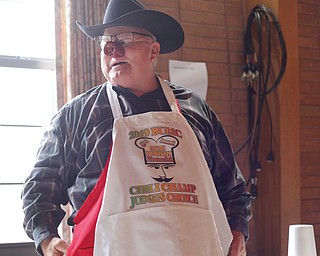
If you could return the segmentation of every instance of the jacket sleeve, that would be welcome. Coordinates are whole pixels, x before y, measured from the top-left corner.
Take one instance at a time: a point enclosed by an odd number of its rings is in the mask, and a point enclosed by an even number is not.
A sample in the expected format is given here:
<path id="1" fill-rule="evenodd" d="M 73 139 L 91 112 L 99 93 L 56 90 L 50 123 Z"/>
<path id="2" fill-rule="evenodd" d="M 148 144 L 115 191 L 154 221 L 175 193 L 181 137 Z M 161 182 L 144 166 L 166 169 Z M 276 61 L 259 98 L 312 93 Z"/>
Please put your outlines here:
<path id="1" fill-rule="evenodd" d="M 251 213 L 250 209 L 251 203 L 251 195 L 246 190 L 246 183 L 242 173 L 238 166 L 230 143 L 226 133 L 219 119 L 212 109 L 208 106 L 206 102 L 189 91 L 183 91 L 179 96 L 179 102 L 182 113 L 185 117 L 196 135 L 205 157 L 217 190 L 218 195 L 223 205 L 231 229 L 242 232 L 247 240 L 248 238 L 248 222 L 251 217 Z"/>
<path id="2" fill-rule="evenodd" d="M 182 113 L 195 133 L 203 152 L 217 190 L 218 195 L 223 205 L 231 229 L 242 232 L 247 240 L 248 238 L 248 222 L 251 217 L 251 213 L 250 209 L 251 203 L 251 195 L 246 190 L 246 183 L 242 173 L 238 166 L 230 143 L 226 133 L 220 121 L 215 113 L 204 100 L 189 90 L 171 85 L 174 89 L 175 95 L 178 100 Z"/>
<path id="3" fill-rule="evenodd" d="M 246 184 L 243 175 L 236 162 L 233 151 L 227 136 L 219 120 L 217 118 L 213 125 L 213 134 L 209 145 L 211 158 L 213 158 L 212 165 L 210 169 L 217 189 L 218 194 L 225 210 L 229 224 L 232 230 L 236 230 L 242 232 L 247 240 L 249 235 L 248 222 L 251 217 L 251 213 L 250 209 L 251 203 L 251 195 L 246 190 Z"/>
<path id="4" fill-rule="evenodd" d="M 45 132 L 38 151 L 35 164 L 26 180 L 21 194 L 23 205 L 23 209 L 25 216 L 23 225 L 26 232 L 29 237 L 34 240 L 38 252 L 41 254 L 40 243 L 46 238 L 59 236 L 57 228 L 66 213 L 61 208 L 61 204 L 65 205 L 68 201 L 67 196 L 66 186 L 64 185 L 62 172 L 64 169 L 64 157 L 65 153 L 63 136 L 60 129 L 60 123 L 63 117 L 62 112 L 59 112 L 52 120 L 49 129 Z"/>

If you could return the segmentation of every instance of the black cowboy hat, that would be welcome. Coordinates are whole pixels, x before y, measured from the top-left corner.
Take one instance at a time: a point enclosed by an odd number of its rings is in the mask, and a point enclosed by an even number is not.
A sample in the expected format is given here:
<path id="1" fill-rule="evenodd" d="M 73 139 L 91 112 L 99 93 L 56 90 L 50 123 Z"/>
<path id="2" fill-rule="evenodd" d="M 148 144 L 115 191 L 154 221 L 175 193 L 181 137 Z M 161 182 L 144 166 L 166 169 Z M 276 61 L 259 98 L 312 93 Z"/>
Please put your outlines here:
<path id="1" fill-rule="evenodd" d="M 139 27 L 145 29 L 155 36 L 160 45 L 160 54 L 173 52 L 181 47 L 184 41 L 184 32 L 180 24 L 172 17 L 164 13 L 154 10 L 146 9 L 141 3 L 136 0 L 110 0 L 106 10 L 102 24 L 90 26 L 85 26 L 80 23 L 82 22 L 76 21 L 76 22 L 80 29 L 89 37 L 93 39 L 98 36 L 102 36 L 105 28 L 117 26 L 130 26 Z"/>

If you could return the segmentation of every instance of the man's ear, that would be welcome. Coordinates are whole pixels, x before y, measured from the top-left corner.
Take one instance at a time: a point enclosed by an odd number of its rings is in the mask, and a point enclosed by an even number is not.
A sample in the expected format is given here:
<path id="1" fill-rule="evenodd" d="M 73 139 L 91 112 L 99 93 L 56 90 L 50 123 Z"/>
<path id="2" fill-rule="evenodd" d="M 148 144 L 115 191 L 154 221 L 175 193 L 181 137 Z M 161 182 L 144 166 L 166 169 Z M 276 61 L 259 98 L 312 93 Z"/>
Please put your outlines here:
<path id="1" fill-rule="evenodd" d="M 152 43 L 151 53 L 151 57 L 152 61 L 157 58 L 160 53 L 160 44 L 157 42 L 153 42 L 155 43 Z"/>

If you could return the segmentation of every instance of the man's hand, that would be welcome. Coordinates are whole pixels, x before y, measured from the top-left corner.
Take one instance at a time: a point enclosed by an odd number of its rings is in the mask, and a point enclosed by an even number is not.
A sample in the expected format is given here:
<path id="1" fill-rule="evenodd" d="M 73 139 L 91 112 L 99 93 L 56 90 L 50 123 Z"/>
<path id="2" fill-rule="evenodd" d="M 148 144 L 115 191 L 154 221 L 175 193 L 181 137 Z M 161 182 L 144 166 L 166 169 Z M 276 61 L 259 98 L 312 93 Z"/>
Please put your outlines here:
<path id="1" fill-rule="evenodd" d="M 68 245 L 66 242 L 58 237 L 52 237 L 54 238 L 49 238 L 42 241 L 41 244 L 41 248 L 44 255 L 45 256 L 62 256 L 66 254 L 67 253 Z"/>
<path id="2" fill-rule="evenodd" d="M 245 241 L 243 234 L 241 232 L 232 230 L 233 238 L 232 242 L 230 246 L 228 256 L 246 256 L 246 252 Z"/>

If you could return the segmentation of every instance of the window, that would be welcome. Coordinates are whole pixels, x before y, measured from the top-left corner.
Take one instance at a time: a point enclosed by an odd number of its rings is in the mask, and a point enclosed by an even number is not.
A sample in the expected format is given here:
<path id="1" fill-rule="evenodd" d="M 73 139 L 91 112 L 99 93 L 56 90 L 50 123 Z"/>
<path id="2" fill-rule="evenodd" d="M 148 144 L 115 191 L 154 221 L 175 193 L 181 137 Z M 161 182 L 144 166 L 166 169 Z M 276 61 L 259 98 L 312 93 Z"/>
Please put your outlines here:
<path id="1" fill-rule="evenodd" d="M 0 232 L 0 243 L 18 243 L 31 241 L 26 235 L 22 227 L 23 218 L 22 207 L 20 196 L 23 183 L 34 163 L 36 154 L 43 132 L 56 110 L 56 91 L 54 61 L 55 54 L 54 7 L 54 0 L 0 0 L 0 22 L 1 26 L 0 39 L 0 196 L 0 225 L 3 232 Z"/>

